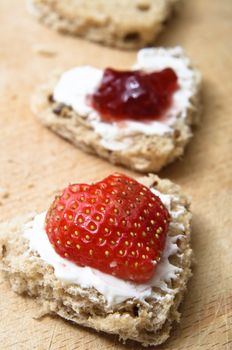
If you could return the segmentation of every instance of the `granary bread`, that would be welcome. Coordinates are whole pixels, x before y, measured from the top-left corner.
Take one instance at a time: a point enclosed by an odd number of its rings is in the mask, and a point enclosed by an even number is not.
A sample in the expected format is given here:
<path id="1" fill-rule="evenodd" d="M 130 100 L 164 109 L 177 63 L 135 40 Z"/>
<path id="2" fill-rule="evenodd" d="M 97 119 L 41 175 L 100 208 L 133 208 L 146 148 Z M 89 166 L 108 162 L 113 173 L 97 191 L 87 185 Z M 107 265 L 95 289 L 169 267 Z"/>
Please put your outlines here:
<path id="1" fill-rule="evenodd" d="M 89 40 L 124 49 L 133 49 L 142 47 L 153 43 L 155 38 L 162 28 L 164 22 L 170 15 L 177 0 L 127 0 L 126 2 L 122 0 L 113 0 L 109 1 L 99 0 L 68 0 L 64 1 L 44 0 L 28 0 L 30 12 L 36 16 L 41 22 L 61 32 L 82 37 Z"/>
<path id="2" fill-rule="evenodd" d="M 193 67 L 191 62 L 180 47 L 168 49 L 161 48 L 140 50 L 134 68 L 155 71 L 170 67 L 176 72 L 180 88 L 173 96 L 173 106 L 168 110 L 169 116 L 166 123 L 154 121 L 147 123 L 132 121 L 125 121 L 123 128 L 116 123 L 106 123 L 102 121 L 98 114 L 94 113 L 92 109 L 85 105 L 84 98 L 84 91 L 92 91 L 99 81 L 102 71 L 88 66 L 78 67 L 63 74 L 58 73 L 51 76 L 46 83 L 38 87 L 32 99 L 32 110 L 42 123 L 64 138 L 70 141 L 78 148 L 106 159 L 112 163 L 122 165 L 141 172 L 156 172 L 182 155 L 187 144 L 192 136 L 192 125 L 199 123 L 200 109 L 200 88 L 201 78 L 198 70 Z M 80 99 L 75 100 L 75 92 L 72 86 L 77 86 Z M 76 80 L 79 73 L 80 83 Z"/>
<path id="3" fill-rule="evenodd" d="M 171 215 L 171 220 L 165 249 L 157 266 L 156 281 L 151 288 L 150 294 L 143 298 L 138 296 L 134 298 L 130 297 L 113 302 L 109 300 L 95 288 L 84 288 L 76 284 L 65 283 L 55 276 L 54 268 L 45 262 L 36 251 L 30 248 L 29 243 L 24 234 L 25 228 L 23 224 L 29 221 L 31 217 L 17 218 L 1 226 L 0 241 L 0 250 L 1 254 L 0 265 L 13 290 L 17 293 L 35 297 L 37 302 L 42 306 L 45 314 L 56 314 L 79 325 L 90 327 L 96 330 L 118 335 L 123 340 L 131 339 L 141 343 L 145 346 L 161 344 L 168 338 L 174 321 L 179 321 L 180 315 L 178 309 L 187 286 L 187 282 L 191 274 L 191 267 L 192 250 L 190 244 L 190 226 L 191 214 L 189 210 L 189 201 L 180 191 L 179 187 L 167 180 L 160 180 L 157 176 L 151 175 L 138 180 L 143 184 L 151 188 L 162 200 Z"/>

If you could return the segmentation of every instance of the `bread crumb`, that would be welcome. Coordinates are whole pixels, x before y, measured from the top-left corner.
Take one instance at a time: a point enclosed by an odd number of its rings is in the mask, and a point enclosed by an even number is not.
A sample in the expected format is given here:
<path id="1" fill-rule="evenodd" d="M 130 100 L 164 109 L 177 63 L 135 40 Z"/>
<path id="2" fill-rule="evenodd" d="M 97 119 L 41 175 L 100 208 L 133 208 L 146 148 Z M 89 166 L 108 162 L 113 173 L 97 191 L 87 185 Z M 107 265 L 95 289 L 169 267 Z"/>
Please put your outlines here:
<path id="1" fill-rule="evenodd" d="M 30 188 L 34 188 L 36 186 L 32 183 L 29 183 L 27 187 L 30 189 Z"/>
<path id="2" fill-rule="evenodd" d="M 52 49 L 49 47 L 45 45 L 41 44 L 34 44 L 32 48 L 35 53 L 42 56 L 51 57 L 57 55 L 57 52 L 53 49 Z"/>
<path id="3" fill-rule="evenodd" d="M 9 191 L 7 189 L 0 187 L 0 198 L 3 199 L 7 199 L 10 195 Z"/>

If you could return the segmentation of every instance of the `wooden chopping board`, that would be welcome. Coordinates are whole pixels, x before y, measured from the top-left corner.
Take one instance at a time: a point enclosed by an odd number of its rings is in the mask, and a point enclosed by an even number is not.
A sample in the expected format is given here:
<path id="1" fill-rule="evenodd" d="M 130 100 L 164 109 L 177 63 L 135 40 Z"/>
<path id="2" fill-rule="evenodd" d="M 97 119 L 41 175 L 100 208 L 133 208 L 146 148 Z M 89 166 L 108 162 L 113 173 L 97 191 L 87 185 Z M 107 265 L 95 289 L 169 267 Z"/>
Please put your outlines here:
<path id="1" fill-rule="evenodd" d="M 161 174 L 180 184 L 185 192 L 192 197 L 193 223 L 192 242 L 196 260 L 194 275 L 189 284 L 189 290 L 181 307 L 183 315 L 180 324 L 175 327 L 169 340 L 157 349 L 177 350 L 181 349 L 196 350 L 223 349 L 227 350 L 232 349 L 232 252 L 231 220 L 232 192 L 232 103 L 231 99 L 232 91 L 231 75 L 232 67 L 232 22 L 232 0 L 193 0 L 184 2 L 179 12 L 168 24 L 165 31 L 160 35 L 156 45 L 171 46 L 182 45 L 203 73 L 203 99 L 204 109 L 202 122 L 186 152 L 183 159 L 166 168 Z M 98 67 L 113 66 L 119 68 L 128 68 L 134 61 L 136 52 L 125 52 L 104 47 L 81 40 L 60 35 L 36 22 L 27 12 L 24 1 L 14 0 L 0 0 L 0 162 L 1 166 L 0 179 L 0 198 L 1 220 L 11 219 L 15 215 L 20 215 L 32 210 L 41 211 L 47 208 L 57 190 L 70 182 L 97 180 L 115 170 L 123 170 L 113 166 L 102 160 L 81 152 L 40 125 L 29 110 L 29 99 L 35 86 L 45 80 L 50 71 L 57 67 L 70 67 L 81 64 L 90 64 Z M 27 350 L 35 349 L 68 350 L 88 350 L 93 349 L 112 350 L 141 349 L 142 347 L 133 343 L 125 345 L 118 342 L 117 337 L 109 336 L 71 325 L 59 318 L 46 317 L 39 321 L 33 318 L 38 313 L 39 308 L 34 301 L 14 294 L 5 281 L 1 280 L 0 317 L 0 349 Z M 53 51 L 54 55 L 39 55 L 39 47 Z M 124 171 L 129 174 L 134 175 L 131 171 Z"/>

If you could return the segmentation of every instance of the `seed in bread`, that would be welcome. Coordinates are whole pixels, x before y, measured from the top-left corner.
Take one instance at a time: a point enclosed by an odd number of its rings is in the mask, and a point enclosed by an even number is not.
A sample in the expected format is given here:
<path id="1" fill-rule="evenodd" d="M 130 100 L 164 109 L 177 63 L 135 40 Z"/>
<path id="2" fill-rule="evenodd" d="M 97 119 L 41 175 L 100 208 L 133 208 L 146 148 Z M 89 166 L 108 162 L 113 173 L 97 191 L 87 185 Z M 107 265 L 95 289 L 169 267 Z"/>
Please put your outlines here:
<path id="1" fill-rule="evenodd" d="M 56 254 L 44 230 L 45 215 L 41 214 L 31 218 L 16 218 L 12 222 L 1 226 L 0 242 L 1 252 L 1 267 L 15 292 L 33 297 L 42 305 L 44 313 L 56 314 L 77 324 L 93 328 L 97 330 L 119 335 L 122 340 L 131 339 L 137 341 L 146 346 L 161 344 L 167 339 L 174 321 L 179 321 L 180 315 L 178 308 L 183 297 L 187 282 L 192 273 L 190 269 L 192 252 L 190 245 L 190 223 L 191 215 L 187 198 L 180 193 L 180 189 L 168 180 L 160 180 L 157 176 L 152 175 L 139 180 L 144 186 L 149 187 L 154 194 L 159 197 L 169 211 L 171 218 L 165 248 L 157 265 L 154 277 L 151 283 L 137 284 L 119 279 L 88 267 L 81 267 L 74 264 Z"/>

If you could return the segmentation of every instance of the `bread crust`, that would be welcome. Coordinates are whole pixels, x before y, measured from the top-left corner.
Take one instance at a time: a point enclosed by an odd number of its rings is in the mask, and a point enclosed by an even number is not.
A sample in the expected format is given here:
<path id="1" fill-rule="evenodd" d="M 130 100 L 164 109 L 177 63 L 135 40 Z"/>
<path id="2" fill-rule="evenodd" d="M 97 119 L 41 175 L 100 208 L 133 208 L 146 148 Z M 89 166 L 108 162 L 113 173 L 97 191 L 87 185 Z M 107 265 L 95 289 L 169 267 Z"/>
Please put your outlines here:
<path id="1" fill-rule="evenodd" d="M 163 26 L 163 22 L 170 16 L 174 5 L 178 0 L 127 0 L 126 2 L 122 0 L 113 0 L 109 1 L 101 0 L 71 0 L 67 1 L 49 0 L 28 0 L 30 12 L 37 17 L 39 21 L 62 33 L 70 34 L 75 36 L 79 36 L 92 41 L 124 49 L 133 49 L 140 48 L 153 43 L 157 35 L 161 30 Z"/>
<path id="2" fill-rule="evenodd" d="M 180 193 L 179 187 L 167 180 L 160 180 L 156 175 L 150 175 L 140 180 L 144 185 L 155 188 L 162 193 L 175 195 L 175 201 L 171 204 L 174 211 L 182 206 L 185 210 L 173 220 L 169 230 L 169 236 L 176 236 L 180 234 L 180 230 L 175 226 L 180 223 L 183 227 L 182 238 L 177 240 L 179 251 L 169 258 L 170 262 L 180 268 L 175 278 L 167 282 L 168 293 L 153 286 L 153 292 L 161 297 L 143 301 L 130 298 L 119 304 L 113 305 L 108 305 L 103 295 L 93 288 L 82 289 L 80 285 L 64 284 L 54 276 L 53 267 L 49 265 L 39 257 L 38 253 L 29 250 L 28 242 L 21 234 L 23 224 L 29 221 L 30 217 L 22 217 L 1 226 L 0 233 L 0 267 L 4 272 L 14 291 L 20 294 L 26 294 L 35 298 L 42 305 L 44 314 L 55 314 L 81 325 L 93 328 L 96 330 L 118 335 L 123 340 L 131 339 L 141 343 L 145 346 L 161 344 L 167 339 L 174 321 L 179 321 L 180 315 L 178 308 L 186 289 L 186 285 L 191 273 L 191 267 L 192 250 L 190 244 L 190 226 L 191 214 L 189 210 L 189 202 L 186 196 Z"/>
<path id="3" fill-rule="evenodd" d="M 176 118 L 175 123 L 171 126 L 173 132 L 161 135 L 157 134 L 148 135 L 148 134 L 139 133 L 129 136 L 130 144 L 123 149 L 115 150 L 108 149 L 102 136 L 96 132 L 90 120 L 80 115 L 70 107 L 60 104 L 52 99 L 53 92 L 61 74 L 60 72 L 56 72 L 44 85 L 38 87 L 32 99 L 31 107 L 33 112 L 43 124 L 59 135 L 71 142 L 77 147 L 88 153 L 95 154 L 107 160 L 112 163 L 124 166 L 143 173 L 160 171 L 163 167 L 172 162 L 184 153 L 184 149 L 192 136 L 192 126 L 198 124 L 201 110 L 200 97 L 200 76 L 198 71 L 190 66 L 193 71 L 195 76 L 195 89 L 190 99 L 185 118 Z"/>

